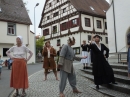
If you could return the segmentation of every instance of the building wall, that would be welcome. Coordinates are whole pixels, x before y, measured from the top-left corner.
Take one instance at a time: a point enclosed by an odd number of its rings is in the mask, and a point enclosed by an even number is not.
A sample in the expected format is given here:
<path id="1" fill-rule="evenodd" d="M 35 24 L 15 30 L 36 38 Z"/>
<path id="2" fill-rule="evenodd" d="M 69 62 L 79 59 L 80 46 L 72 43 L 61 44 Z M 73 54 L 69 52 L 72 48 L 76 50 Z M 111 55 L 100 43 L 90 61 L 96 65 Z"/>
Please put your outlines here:
<path id="1" fill-rule="evenodd" d="M 108 34 L 108 41 L 110 52 L 111 53 L 112 53 L 116 52 L 115 41 L 115 37 L 114 24 L 113 11 L 113 6 L 111 6 L 107 12 L 106 17 L 107 15 L 107 24 L 108 30 L 107 28 Z"/>
<path id="2" fill-rule="evenodd" d="M 16 24 L 16 35 L 14 36 L 7 35 L 8 25 L 8 23 L 6 22 L 0 21 L 0 23 L 1 27 L 0 25 L 1 32 L 0 30 L 1 35 L 0 42 L 0 54 L 1 54 L 3 59 L 6 60 L 4 59 L 8 59 L 8 57 L 3 57 L 3 48 L 9 48 L 13 46 L 14 45 L 16 45 L 16 37 L 19 35 L 23 37 L 23 45 L 29 44 L 29 48 L 34 54 L 34 35 L 30 34 L 30 26 L 28 25 L 20 24 Z M 33 58 L 27 63 L 31 63 L 34 62 L 34 57 L 35 59 L 34 55 Z"/>
<path id="3" fill-rule="evenodd" d="M 116 29 L 117 37 L 116 35 L 117 39 L 117 51 L 120 52 L 126 52 L 127 50 L 126 42 L 126 38 L 127 32 L 130 26 L 130 22 L 127 21 L 130 21 L 130 15 L 128 11 L 129 8 L 130 10 L 130 0 L 114 0 L 115 10 L 115 17 Z M 109 25 L 108 28 L 109 33 L 108 31 L 108 33 L 109 37 L 110 35 L 109 40 L 113 40 L 113 41 L 111 41 L 112 43 L 114 40 L 114 36 L 113 38 L 112 36 L 113 34 L 111 33 L 114 33 L 112 29 L 112 27 L 110 27 L 110 25 L 113 26 L 111 22 L 108 21 L 113 21 L 113 17 L 111 16 L 112 14 L 112 10 L 113 12 L 112 8 L 110 8 L 107 13 L 108 25 Z M 110 48 L 112 49 L 114 45 L 111 45 Z M 112 34 L 109 34 L 110 33 Z"/>
<path id="4" fill-rule="evenodd" d="M 50 26 L 43 28 L 42 29 L 42 34 L 41 34 L 43 37 L 43 30 L 48 29 L 49 29 L 49 35 L 45 36 L 45 39 L 47 39 L 51 37 L 51 33 L 52 35 L 52 37 L 59 36 L 60 34 L 60 32 L 61 32 L 62 36 L 63 34 L 67 34 L 69 29 L 63 31 L 60 31 L 60 26 L 60 24 L 61 24 L 65 22 L 70 22 L 68 21 L 72 20 L 76 18 L 79 18 L 79 15 L 75 15 L 77 16 L 74 16 L 68 19 L 62 21 L 58 23 L 56 23 Z M 74 32 L 79 30 L 79 26 L 76 27 L 72 28 L 70 28 L 71 33 L 72 32 Z M 58 28 L 57 33 L 53 34 L 52 34 L 53 30 L 53 26 L 57 26 L 57 30 Z"/>
<path id="5" fill-rule="evenodd" d="M 28 62 L 29 63 L 34 63 L 35 61 L 35 57 L 36 57 L 35 53 L 34 42 L 35 41 L 34 38 L 35 34 L 31 33 L 29 33 L 29 43 L 28 48 L 33 52 L 33 56 L 32 57 Z M 27 56 L 29 55 L 28 53 Z"/>
<path id="6" fill-rule="evenodd" d="M 89 31 L 93 31 L 94 28 L 95 30 L 95 32 L 103 32 L 107 33 L 107 29 L 105 29 L 105 25 L 106 19 L 96 17 L 88 15 L 82 14 L 81 15 L 81 20 L 83 29 Z M 86 27 L 85 24 L 85 18 L 89 18 L 90 20 L 90 24 L 91 26 L 90 27 Z M 101 24 L 102 28 L 100 29 L 101 28 L 97 28 L 97 20 L 100 20 L 101 22 Z"/>

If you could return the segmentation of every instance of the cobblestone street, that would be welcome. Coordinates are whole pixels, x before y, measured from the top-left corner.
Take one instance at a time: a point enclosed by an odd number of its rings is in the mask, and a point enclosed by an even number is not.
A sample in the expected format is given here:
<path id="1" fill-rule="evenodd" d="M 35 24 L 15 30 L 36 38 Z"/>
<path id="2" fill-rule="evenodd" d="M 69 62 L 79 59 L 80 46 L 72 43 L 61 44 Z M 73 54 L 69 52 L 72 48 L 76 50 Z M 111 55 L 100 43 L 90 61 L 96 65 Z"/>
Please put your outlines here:
<path id="1" fill-rule="evenodd" d="M 59 81 L 56 81 L 54 76 L 53 72 L 49 73 L 48 75 L 48 79 L 47 81 L 43 81 L 44 78 L 44 74 L 43 76 L 44 72 L 42 71 L 44 70 L 40 71 L 36 73 L 29 77 L 29 85 L 30 85 L 28 90 L 27 91 L 27 97 L 59 97 Z M 83 73 L 78 69 L 83 67 L 81 66 L 83 65 L 75 65 L 75 69 L 77 80 L 77 88 L 81 91 L 83 92 L 80 94 L 73 94 L 72 90 L 68 82 L 67 81 L 67 85 L 65 91 L 64 90 L 65 97 L 109 97 L 107 96 L 106 96 L 98 92 L 90 87 L 90 85 L 93 85 L 93 83 L 89 80 L 86 79 L 81 76 L 80 77 L 80 73 Z M 59 77 L 59 72 L 58 75 Z"/>

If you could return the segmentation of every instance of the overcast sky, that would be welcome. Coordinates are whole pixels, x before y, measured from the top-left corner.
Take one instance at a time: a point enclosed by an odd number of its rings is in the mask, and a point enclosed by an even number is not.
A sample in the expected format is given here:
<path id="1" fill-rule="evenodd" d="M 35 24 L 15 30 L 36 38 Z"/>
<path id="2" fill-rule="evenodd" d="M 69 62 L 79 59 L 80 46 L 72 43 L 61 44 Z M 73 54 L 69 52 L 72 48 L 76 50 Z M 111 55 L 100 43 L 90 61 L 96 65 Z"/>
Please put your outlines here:
<path id="1" fill-rule="evenodd" d="M 39 7 L 38 5 L 35 9 L 35 14 L 36 18 L 35 16 L 36 22 L 36 33 L 37 35 L 41 34 L 41 30 L 42 29 L 38 28 L 39 22 L 40 24 L 41 14 L 44 6 L 45 0 L 24 0 L 22 1 L 27 2 L 27 6 L 26 6 L 29 11 L 29 15 L 32 22 L 32 24 L 34 24 L 34 8 L 37 2 L 38 4 L 39 2 Z M 34 31 L 34 25 L 32 25 L 30 27 L 31 31 Z M 110 0 L 106 0 L 108 1 Z"/>

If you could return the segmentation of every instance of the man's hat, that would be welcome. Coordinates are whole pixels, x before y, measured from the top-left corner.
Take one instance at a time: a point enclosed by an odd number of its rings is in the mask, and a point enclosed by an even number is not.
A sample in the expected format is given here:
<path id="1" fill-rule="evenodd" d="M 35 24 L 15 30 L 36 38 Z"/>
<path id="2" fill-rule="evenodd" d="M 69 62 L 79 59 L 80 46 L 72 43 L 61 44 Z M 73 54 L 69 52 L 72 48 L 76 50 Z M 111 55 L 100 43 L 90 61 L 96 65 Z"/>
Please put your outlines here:
<path id="1" fill-rule="evenodd" d="M 94 38 L 99 37 L 101 40 L 102 37 L 98 35 L 95 35 Z"/>

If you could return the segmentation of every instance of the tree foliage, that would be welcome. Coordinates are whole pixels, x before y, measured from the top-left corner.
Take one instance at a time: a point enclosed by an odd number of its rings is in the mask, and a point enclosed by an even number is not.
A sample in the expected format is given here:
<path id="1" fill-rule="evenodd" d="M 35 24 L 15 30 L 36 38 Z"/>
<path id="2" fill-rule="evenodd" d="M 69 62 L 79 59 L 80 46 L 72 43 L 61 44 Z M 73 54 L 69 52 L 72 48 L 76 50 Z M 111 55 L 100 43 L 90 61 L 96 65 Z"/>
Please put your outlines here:
<path id="1" fill-rule="evenodd" d="M 40 50 L 42 52 L 44 41 L 44 37 L 42 37 L 37 40 L 36 41 L 36 55 Z"/>
<path id="2" fill-rule="evenodd" d="M 28 10 L 27 7 L 28 2 L 26 2 L 23 0 L 22 0 L 24 5 L 25 5 L 25 7 L 27 11 L 28 12 L 30 11 Z"/>

